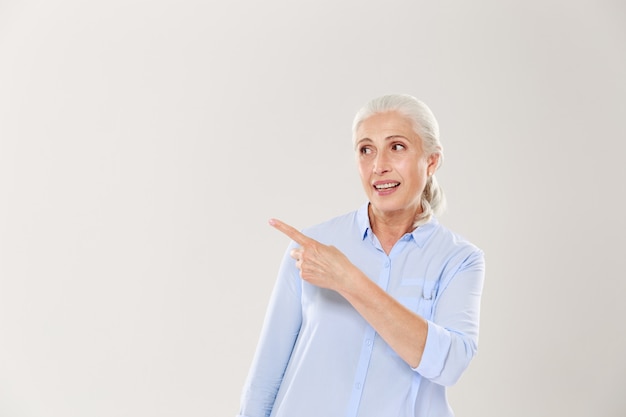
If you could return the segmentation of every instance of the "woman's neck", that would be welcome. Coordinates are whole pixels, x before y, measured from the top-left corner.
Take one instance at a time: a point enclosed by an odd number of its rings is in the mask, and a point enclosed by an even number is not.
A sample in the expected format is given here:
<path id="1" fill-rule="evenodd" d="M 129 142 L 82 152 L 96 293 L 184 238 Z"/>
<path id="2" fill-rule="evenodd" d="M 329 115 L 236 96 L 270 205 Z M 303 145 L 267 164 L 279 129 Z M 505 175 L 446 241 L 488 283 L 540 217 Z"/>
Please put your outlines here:
<path id="1" fill-rule="evenodd" d="M 377 237 L 387 255 L 399 239 L 406 234 L 414 230 L 414 223 L 418 212 L 412 210 L 408 210 L 398 213 L 384 213 L 376 211 L 370 203 L 368 209 L 368 213 L 371 227 L 373 232 Z"/>

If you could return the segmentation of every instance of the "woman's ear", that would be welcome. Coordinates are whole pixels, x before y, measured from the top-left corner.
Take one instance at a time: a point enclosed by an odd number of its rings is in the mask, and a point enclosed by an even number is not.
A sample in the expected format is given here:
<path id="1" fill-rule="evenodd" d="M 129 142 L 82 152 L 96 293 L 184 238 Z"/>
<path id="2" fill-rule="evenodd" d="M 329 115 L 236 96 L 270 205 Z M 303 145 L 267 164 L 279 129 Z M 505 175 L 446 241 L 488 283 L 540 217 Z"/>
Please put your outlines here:
<path id="1" fill-rule="evenodd" d="M 429 176 L 433 175 L 437 169 L 439 164 L 440 157 L 440 153 L 437 152 L 430 155 L 429 156 L 427 160 L 428 160 L 428 166 L 427 171 Z"/>

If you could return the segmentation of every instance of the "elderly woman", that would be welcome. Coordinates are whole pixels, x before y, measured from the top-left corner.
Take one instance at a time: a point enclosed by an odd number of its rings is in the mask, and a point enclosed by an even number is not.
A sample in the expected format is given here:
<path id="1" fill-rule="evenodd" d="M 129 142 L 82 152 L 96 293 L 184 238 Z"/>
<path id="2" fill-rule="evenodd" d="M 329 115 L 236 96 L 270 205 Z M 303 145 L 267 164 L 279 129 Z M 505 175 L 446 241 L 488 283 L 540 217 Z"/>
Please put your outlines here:
<path id="1" fill-rule="evenodd" d="M 435 215 L 443 206 L 443 194 L 434 177 L 443 157 L 436 120 L 427 106 L 412 96 L 390 95 L 373 99 L 357 113 L 353 125 L 353 139 L 359 173 L 368 201 L 357 210 L 300 232 L 279 220 L 271 219 L 270 224 L 293 239 L 281 265 L 251 369 L 244 389 L 239 417 L 413 417 L 453 416 L 446 398 L 446 387 L 455 384 L 477 351 L 480 300 L 484 276 L 484 256 L 481 250 L 439 224 Z"/>

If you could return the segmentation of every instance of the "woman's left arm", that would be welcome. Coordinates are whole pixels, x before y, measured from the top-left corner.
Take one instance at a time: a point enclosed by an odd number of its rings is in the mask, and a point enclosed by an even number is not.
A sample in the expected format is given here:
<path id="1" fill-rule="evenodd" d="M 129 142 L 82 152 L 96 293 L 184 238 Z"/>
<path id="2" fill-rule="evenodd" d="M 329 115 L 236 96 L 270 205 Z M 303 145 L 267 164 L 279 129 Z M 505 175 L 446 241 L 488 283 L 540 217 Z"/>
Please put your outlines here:
<path id="1" fill-rule="evenodd" d="M 346 256 L 334 247 L 322 244 L 304 235 L 292 227 L 277 220 L 271 220 L 270 224 L 294 240 L 300 247 L 291 251 L 291 257 L 295 259 L 303 280 L 320 287 L 335 290 L 347 300 L 401 358 L 424 377 L 442 385 L 450 385 L 456 382 L 475 354 L 478 336 L 478 325 L 480 298 L 484 276 L 484 262 L 482 252 L 476 251 L 463 262 L 455 273 L 450 274 L 440 289 L 433 321 L 428 321 L 404 306 L 387 293 L 348 260 Z"/>
<path id="2" fill-rule="evenodd" d="M 485 272 L 484 252 L 474 248 L 456 268 L 443 276 L 440 282 L 438 294 L 435 301 L 432 321 L 428 321 L 428 334 L 419 365 L 414 369 L 424 377 L 438 384 L 449 386 L 456 383 L 475 355 L 478 343 L 480 306 Z"/>

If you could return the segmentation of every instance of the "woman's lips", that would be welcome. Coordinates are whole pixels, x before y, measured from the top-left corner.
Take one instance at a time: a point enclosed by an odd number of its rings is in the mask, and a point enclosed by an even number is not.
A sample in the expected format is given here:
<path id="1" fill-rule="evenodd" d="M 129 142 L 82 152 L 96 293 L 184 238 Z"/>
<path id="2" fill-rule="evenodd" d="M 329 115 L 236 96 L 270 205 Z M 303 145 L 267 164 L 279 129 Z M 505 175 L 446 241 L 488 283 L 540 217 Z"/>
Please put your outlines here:
<path id="1" fill-rule="evenodd" d="M 383 195 L 391 193 L 401 184 L 399 182 L 391 181 L 379 181 L 373 184 L 374 189 L 378 192 L 379 195 Z"/>

